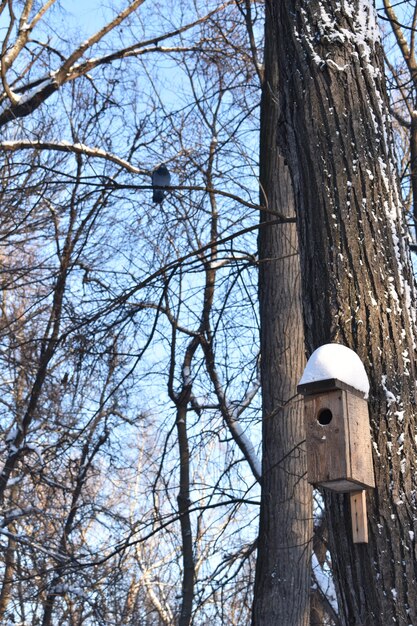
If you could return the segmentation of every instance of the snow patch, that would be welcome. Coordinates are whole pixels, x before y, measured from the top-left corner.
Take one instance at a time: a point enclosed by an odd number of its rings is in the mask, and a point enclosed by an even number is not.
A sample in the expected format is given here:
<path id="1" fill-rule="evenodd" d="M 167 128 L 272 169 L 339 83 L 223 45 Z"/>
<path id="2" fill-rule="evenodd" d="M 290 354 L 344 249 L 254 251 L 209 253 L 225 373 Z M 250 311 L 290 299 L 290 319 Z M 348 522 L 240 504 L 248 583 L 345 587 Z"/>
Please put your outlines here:
<path id="1" fill-rule="evenodd" d="M 332 607 L 337 615 L 338 609 L 337 599 L 333 581 L 330 570 L 327 572 L 321 565 L 318 560 L 315 554 L 313 552 L 312 558 L 312 562 L 313 576 L 318 587 Z"/>
<path id="2" fill-rule="evenodd" d="M 299 385 L 331 379 L 337 379 L 346 384 L 363 393 L 366 399 L 369 393 L 369 381 L 363 364 L 358 355 L 352 350 L 340 344 L 332 343 L 321 346 L 315 350 L 308 361 Z"/>
<path id="3" fill-rule="evenodd" d="M 397 402 L 397 399 L 395 395 L 387 388 L 386 383 L 387 377 L 388 376 L 384 375 L 381 378 L 381 385 L 385 393 L 386 400 L 388 408 L 389 408 L 392 404 Z"/>

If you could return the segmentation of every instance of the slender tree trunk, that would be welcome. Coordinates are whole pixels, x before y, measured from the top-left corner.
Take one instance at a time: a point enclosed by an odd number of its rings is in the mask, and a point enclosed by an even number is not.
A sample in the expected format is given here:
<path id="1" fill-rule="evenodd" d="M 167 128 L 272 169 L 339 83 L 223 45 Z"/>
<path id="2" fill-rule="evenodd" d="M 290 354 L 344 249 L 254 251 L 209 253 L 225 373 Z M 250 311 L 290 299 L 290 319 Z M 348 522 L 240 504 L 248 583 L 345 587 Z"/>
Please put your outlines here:
<path id="1" fill-rule="evenodd" d="M 180 464 L 180 483 L 179 492 L 177 497 L 182 539 L 182 559 L 183 563 L 182 596 L 181 610 L 178 622 L 179 626 L 190 626 L 194 593 L 195 567 L 193 549 L 193 541 L 191 519 L 189 510 L 190 506 L 190 454 L 189 449 L 186 419 L 187 415 L 187 407 L 189 399 L 189 389 L 183 398 L 179 399 L 177 406 L 177 427 L 179 448 Z"/>
<path id="2" fill-rule="evenodd" d="M 296 387 L 304 368 L 304 338 L 303 334 L 298 243 L 295 223 L 275 224 L 273 212 L 290 217 L 294 215 L 294 196 L 288 169 L 279 151 L 277 141 L 278 120 L 276 42 L 269 28 L 269 20 L 266 31 L 266 73 L 262 99 L 261 156 L 261 186 L 262 204 L 267 204 L 268 210 L 262 218 L 259 239 L 260 272 L 259 285 L 261 328 L 261 367 L 263 402 L 263 439 L 262 494 L 253 614 L 253 626 L 307 626 L 309 622 L 310 566 L 312 527 L 312 509 L 311 490 L 306 480 L 306 466 L 304 442 L 303 403 L 296 394 Z"/>
<path id="3" fill-rule="evenodd" d="M 364 361 L 371 382 L 370 409 L 377 488 L 369 499 L 369 544 L 352 545 L 347 496 L 326 496 L 330 544 L 339 600 L 340 620 L 343 625 L 365 626 L 417 624 L 416 500 L 417 496 L 416 432 L 415 303 L 409 260 L 403 240 L 404 226 L 391 150 L 391 138 L 382 62 L 372 3 L 364 0 L 273 0 L 268 6 L 277 42 L 280 83 L 279 145 L 290 169 L 294 192 L 300 239 L 305 330 L 308 351 L 332 340 L 352 347 Z"/>
<path id="4" fill-rule="evenodd" d="M 410 172 L 412 192 L 413 202 L 413 213 L 415 236 L 417 242 L 417 111 L 413 111 L 411 118 L 410 141 Z"/>
<path id="5" fill-rule="evenodd" d="M 0 620 L 5 619 L 5 615 L 10 601 L 13 597 L 13 583 L 14 585 L 13 577 L 15 570 L 15 566 L 16 542 L 13 537 L 9 537 L 7 546 L 4 552 L 4 566 L 3 579 L 0 592 Z M 13 533 L 13 525 L 10 525 L 10 526 Z"/>

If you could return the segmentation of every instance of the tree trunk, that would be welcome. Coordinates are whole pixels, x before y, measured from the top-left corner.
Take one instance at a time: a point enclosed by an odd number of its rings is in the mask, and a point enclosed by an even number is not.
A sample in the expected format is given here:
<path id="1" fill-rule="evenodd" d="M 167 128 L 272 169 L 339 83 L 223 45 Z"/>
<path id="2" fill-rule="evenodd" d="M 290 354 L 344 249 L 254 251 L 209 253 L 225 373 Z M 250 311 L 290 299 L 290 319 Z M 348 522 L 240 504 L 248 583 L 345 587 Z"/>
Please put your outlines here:
<path id="1" fill-rule="evenodd" d="M 10 601 L 13 597 L 13 576 L 15 571 L 16 551 L 16 542 L 13 536 L 9 536 L 7 546 L 4 550 L 3 580 L 0 592 L 0 619 L 1 621 L 5 620 L 5 614 L 9 605 Z M 11 532 L 13 532 L 13 526 L 11 523 Z"/>
<path id="2" fill-rule="evenodd" d="M 410 175 L 412 192 L 413 202 L 413 215 L 415 235 L 415 239 L 417 242 L 417 111 L 413 111 L 411 118 L 410 141 Z"/>
<path id="3" fill-rule="evenodd" d="M 294 217 L 294 197 L 288 170 L 277 146 L 278 110 L 275 95 L 277 89 L 276 54 L 276 42 L 266 28 L 266 81 L 262 96 L 261 121 L 261 203 L 269 208 L 262 218 L 259 237 L 260 277 L 259 287 L 261 330 L 261 366 L 263 405 L 263 445 L 261 510 L 253 612 L 253 626 L 305 626 L 309 625 L 310 565 L 312 529 L 312 506 L 311 489 L 306 480 L 306 465 L 304 441 L 303 403 L 297 395 L 296 388 L 304 367 L 304 345 L 297 232 L 294 223 L 274 224 L 274 212 L 290 217 Z"/>
<path id="4" fill-rule="evenodd" d="M 181 530 L 182 542 L 182 559 L 183 567 L 182 586 L 181 609 L 178 622 L 178 626 L 189 626 L 191 621 L 194 592 L 195 568 L 193 550 L 193 539 L 190 512 L 190 456 L 186 421 L 187 415 L 187 407 L 189 399 L 189 389 L 185 389 L 184 396 L 177 401 L 177 428 L 179 448 L 180 466 L 180 480 L 179 491 L 177 499 Z"/>
<path id="5" fill-rule="evenodd" d="M 370 410 L 377 489 L 368 497 L 370 544 L 352 545 L 348 499 L 342 495 L 326 496 L 330 543 L 338 593 L 341 624 L 357 626 L 417 623 L 416 548 L 416 479 L 415 304 L 410 264 L 403 238 L 404 225 L 391 149 L 392 145 L 380 47 L 372 4 L 364 0 L 273 0 L 268 6 L 278 48 L 280 118 L 278 122 L 279 145 L 289 167 L 294 190 L 300 242 L 305 332 L 308 351 L 332 340 L 353 348 L 364 361 L 371 383 Z"/>

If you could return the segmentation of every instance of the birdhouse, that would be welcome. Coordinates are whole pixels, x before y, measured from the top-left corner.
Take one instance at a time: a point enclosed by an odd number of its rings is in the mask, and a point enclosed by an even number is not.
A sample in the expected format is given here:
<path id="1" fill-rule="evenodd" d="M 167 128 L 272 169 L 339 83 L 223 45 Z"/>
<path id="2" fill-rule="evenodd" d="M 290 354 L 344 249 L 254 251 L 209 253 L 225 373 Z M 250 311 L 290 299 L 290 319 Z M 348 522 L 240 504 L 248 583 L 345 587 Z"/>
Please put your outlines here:
<path id="1" fill-rule="evenodd" d="M 304 395 L 308 480 L 311 484 L 340 492 L 347 492 L 374 487 L 374 480 L 368 410 L 368 405 L 361 392 L 337 379 L 327 379 L 327 380 L 298 385 L 298 391 Z"/>
<path id="2" fill-rule="evenodd" d="M 315 351 L 308 362 L 302 378 L 298 386 L 298 392 L 304 395 L 307 460 L 307 479 L 311 484 L 338 492 L 351 492 L 352 520 L 357 519 L 360 506 L 359 514 L 362 518 L 363 533 L 357 536 L 356 542 L 367 542 L 366 508 L 365 489 L 375 487 L 367 397 L 369 389 L 369 382 L 361 360 L 352 350 L 337 344 L 328 344 Z"/>

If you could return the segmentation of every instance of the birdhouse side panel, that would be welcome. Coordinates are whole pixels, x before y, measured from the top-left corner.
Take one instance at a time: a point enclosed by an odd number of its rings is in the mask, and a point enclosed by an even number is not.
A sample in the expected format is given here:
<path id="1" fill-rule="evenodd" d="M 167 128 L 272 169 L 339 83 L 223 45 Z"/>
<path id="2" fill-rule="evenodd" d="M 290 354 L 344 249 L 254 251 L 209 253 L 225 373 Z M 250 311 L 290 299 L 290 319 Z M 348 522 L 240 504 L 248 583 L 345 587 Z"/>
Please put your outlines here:
<path id="1" fill-rule="evenodd" d="M 347 422 L 349 431 L 350 463 L 351 473 L 350 478 L 369 487 L 375 487 L 374 475 L 372 457 L 371 439 L 368 406 L 366 400 L 349 393 L 347 395 L 347 406 L 348 418 Z"/>
<path id="2" fill-rule="evenodd" d="M 345 391 L 337 390 L 312 396 L 305 397 L 305 415 L 308 481 L 316 485 L 345 478 L 350 475 L 350 468 L 346 465 L 350 462 L 348 432 L 345 417 L 346 410 Z"/>

